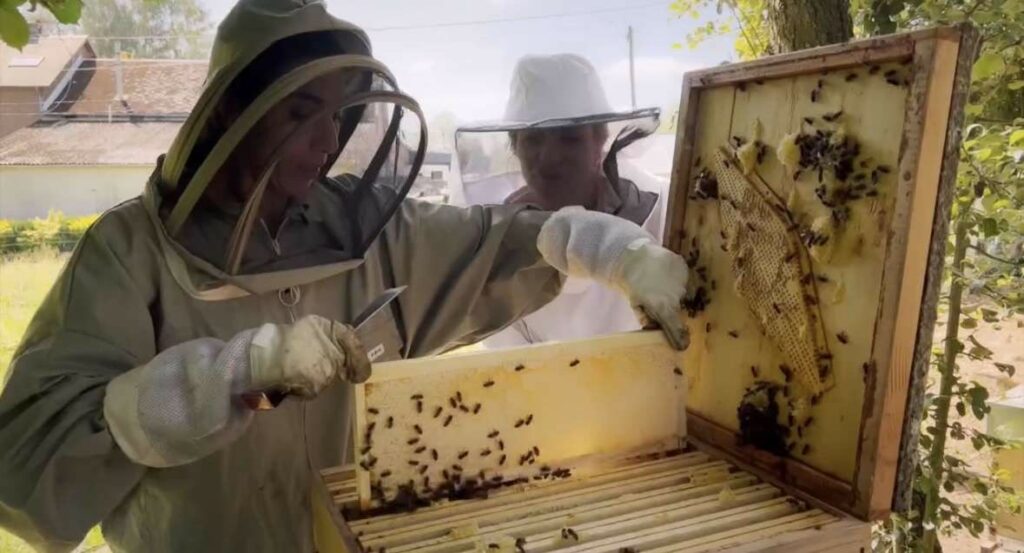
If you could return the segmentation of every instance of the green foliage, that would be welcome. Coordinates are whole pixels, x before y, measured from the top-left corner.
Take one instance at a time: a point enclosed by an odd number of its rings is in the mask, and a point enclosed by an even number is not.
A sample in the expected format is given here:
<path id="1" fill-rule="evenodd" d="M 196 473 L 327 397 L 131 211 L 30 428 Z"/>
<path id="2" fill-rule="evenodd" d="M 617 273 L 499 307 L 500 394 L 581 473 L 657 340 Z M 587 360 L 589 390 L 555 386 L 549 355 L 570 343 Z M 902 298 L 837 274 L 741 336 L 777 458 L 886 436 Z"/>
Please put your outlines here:
<path id="1" fill-rule="evenodd" d="M 151 37 L 144 40 L 128 40 L 118 41 L 103 39 L 91 41 L 97 54 L 102 57 L 115 57 L 122 52 L 127 52 L 138 58 L 205 58 L 209 53 L 209 23 L 207 15 L 197 0 L 90 0 L 79 23 L 88 35 L 96 37 Z"/>
<path id="2" fill-rule="evenodd" d="M 0 220 L 0 256 L 49 248 L 59 251 L 70 251 L 93 222 L 97 219 L 97 215 L 67 218 L 60 211 L 51 211 L 46 219 L 36 219 L 25 221 Z"/>
<path id="3" fill-rule="evenodd" d="M 24 15 L 17 9 L 28 1 L 30 13 L 37 10 L 40 5 L 52 13 L 58 22 L 66 24 L 72 24 L 78 21 L 81 14 L 82 6 L 81 0 L 0 0 L 0 40 L 13 47 L 20 49 L 28 43 L 30 32 L 29 25 Z"/>
<path id="4" fill-rule="evenodd" d="M 714 5 L 717 17 L 705 21 L 685 37 L 686 46 L 691 49 L 696 48 L 712 37 L 736 33 L 735 48 L 741 59 L 753 59 L 771 53 L 771 47 L 766 31 L 767 27 L 765 5 L 765 0 L 673 0 L 668 8 L 675 17 L 701 20 L 701 11 Z M 682 43 L 675 43 L 672 48 L 683 48 Z"/>

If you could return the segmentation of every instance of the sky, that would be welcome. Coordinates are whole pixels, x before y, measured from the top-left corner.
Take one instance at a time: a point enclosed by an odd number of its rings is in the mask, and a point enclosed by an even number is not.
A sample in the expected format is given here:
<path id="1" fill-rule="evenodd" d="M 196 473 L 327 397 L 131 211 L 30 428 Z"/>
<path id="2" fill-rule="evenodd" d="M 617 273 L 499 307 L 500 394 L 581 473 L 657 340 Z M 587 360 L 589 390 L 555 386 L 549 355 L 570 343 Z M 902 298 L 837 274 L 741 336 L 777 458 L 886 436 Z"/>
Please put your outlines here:
<path id="1" fill-rule="evenodd" d="M 458 122 L 497 119 L 502 115 L 507 97 L 509 80 L 516 60 L 527 54 L 577 53 L 589 59 L 600 72 L 610 102 L 617 108 L 630 108 L 627 26 L 633 26 L 637 106 L 673 109 L 677 106 L 683 72 L 735 59 L 731 38 L 717 38 L 696 50 L 672 48 L 673 43 L 684 42 L 685 35 L 700 22 L 688 18 L 679 19 L 668 11 L 669 0 L 476 0 L 327 0 L 331 13 L 366 28 L 373 44 L 374 54 L 393 70 L 400 87 L 420 102 L 428 121 L 445 112 L 453 113 Z M 199 0 L 214 22 L 219 22 L 233 5 L 233 0 Z M 492 22 L 497 19 L 519 19 L 514 21 Z"/>

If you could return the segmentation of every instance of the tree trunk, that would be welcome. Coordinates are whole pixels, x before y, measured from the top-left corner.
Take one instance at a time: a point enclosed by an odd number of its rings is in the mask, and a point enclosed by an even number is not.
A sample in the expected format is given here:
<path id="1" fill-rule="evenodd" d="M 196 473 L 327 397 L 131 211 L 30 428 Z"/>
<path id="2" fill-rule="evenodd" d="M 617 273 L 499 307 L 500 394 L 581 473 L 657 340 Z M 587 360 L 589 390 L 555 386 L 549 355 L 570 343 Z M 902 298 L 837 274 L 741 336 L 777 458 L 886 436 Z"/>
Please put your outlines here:
<path id="1" fill-rule="evenodd" d="M 845 42 L 852 38 L 852 23 L 849 0 L 767 0 L 766 5 L 768 29 L 773 52 L 777 53 L 793 51 L 830 44 Z"/>

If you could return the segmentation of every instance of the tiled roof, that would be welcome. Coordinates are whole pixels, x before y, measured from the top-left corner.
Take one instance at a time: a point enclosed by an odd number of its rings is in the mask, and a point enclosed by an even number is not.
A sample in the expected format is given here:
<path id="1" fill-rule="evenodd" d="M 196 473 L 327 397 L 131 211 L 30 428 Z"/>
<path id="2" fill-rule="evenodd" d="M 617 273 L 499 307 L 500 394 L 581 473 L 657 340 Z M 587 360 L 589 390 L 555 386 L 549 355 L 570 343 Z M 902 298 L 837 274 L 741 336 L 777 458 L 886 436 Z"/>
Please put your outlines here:
<path id="1" fill-rule="evenodd" d="M 72 122 L 49 125 L 40 124 L 20 129 L 0 139 L 0 166 L 27 165 L 128 165 L 153 164 L 159 155 L 166 152 L 181 124 L 176 122 L 143 122 L 139 123 L 119 122 Z"/>
<path id="2" fill-rule="evenodd" d="M 130 113 L 138 115 L 165 114 L 186 114 L 191 111 L 202 89 L 208 66 L 206 60 L 134 60 L 96 59 L 94 67 L 92 61 L 84 65 L 79 77 L 85 81 L 84 87 L 65 108 L 58 107 L 55 111 L 76 114 L 109 114 L 121 114 Z M 117 101 L 117 67 L 120 63 L 122 76 L 124 103 Z"/>

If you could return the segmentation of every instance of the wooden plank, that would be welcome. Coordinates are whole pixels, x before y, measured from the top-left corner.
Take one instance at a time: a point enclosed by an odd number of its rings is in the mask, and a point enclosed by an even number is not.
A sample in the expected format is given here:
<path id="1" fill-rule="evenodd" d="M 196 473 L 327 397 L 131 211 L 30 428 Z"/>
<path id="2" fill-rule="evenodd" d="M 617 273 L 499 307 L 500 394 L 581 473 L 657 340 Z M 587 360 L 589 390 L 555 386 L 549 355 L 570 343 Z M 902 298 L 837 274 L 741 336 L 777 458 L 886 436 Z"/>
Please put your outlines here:
<path id="1" fill-rule="evenodd" d="M 312 518 L 314 543 L 318 552 L 323 553 L 358 553 L 362 551 L 357 541 L 340 512 L 335 506 L 321 480 L 314 479 L 310 496 L 311 500 Z"/>
<path id="2" fill-rule="evenodd" d="M 716 67 L 688 72 L 687 75 L 694 79 L 692 86 L 707 87 L 761 79 L 776 78 L 828 70 L 834 70 L 869 63 L 881 63 L 900 60 L 913 55 L 915 41 L 942 38 L 958 39 L 961 30 L 957 27 L 937 27 L 912 32 L 867 38 L 846 43 L 829 45 L 732 64 L 724 67 Z"/>
<path id="3" fill-rule="evenodd" d="M 949 115 L 942 172 L 931 237 L 921 313 L 907 402 L 907 412 L 904 419 L 893 511 L 905 512 L 909 509 L 918 452 L 918 437 L 924 412 L 923 401 L 932 354 L 932 341 L 945 262 L 945 246 L 948 234 L 949 216 L 954 195 L 962 132 L 964 127 L 964 107 L 967 103 L 972 68 L 979 51 L 980 35 L 973 27 L 964 25 L 958 28 L 961 33 L 955 80 Z"/>
<path id="4" fill-rule="evenodd" d="M 735 434 L 730 430 L 720 426 L 697 415 L 691 414 L 689 421 L 690 441 L 696 446 L 736 463 L 740 467 L 751 471 L 767 481 L 775 484 L 787 491 L 813 503 L 817 506 L 826 510 L 848 511 L 852 506 L 853 490 L 850 484 L 819 471 L 792 458 L 785 458 L 748 446 L 737 445 Z"/>
<path id="5" fill-rule="evenodd" d="M 913 244 L 930 244 L 947 128 L 959 41 L 946 39 L 920 41 L 915 48 L 914 65 L 916 69 L 908 111 L 907 139 L 899 168 L 900 194 L 897 199 L 889 248 L 905 255 L 889 257 L 884 270 L 885 278 L 875 343 L 876 359 L 875 390 L 867 395 L 861 433 L 857 480 L 858 499 L 853 512 L 872 521 L 888 516 L 893 495 L 901 432 L 920 313 L 929 252 L 927 248 L 909 246 Z"/>
<path id="6" fill-rule="evenodd" d="M 683 253 L 684 227 L 684 216 L 688 200 L 689 184 L 692 180 L 691 169 L 693 163 L 696 122 L 700 96 L 693 86 L 691 77 L 686 73 L 683 80 L 679 112 L 677 122 L 677 137 L 673 161 L 673 171 L 668 198 L 672 200 L 668 202 L 663 242 L 664 246 L 678 253 Z"/>
<path id="7" fill-rule="evenodd" d="M 789 532 L 726 550 L 721 553 L 865 553 L 871 550 L 871 524 L 847 518 L 814 528 Z"/>
<path id="8" fill-rule="evenodd" d="M 362 454 L 368 427 L 373 423 L 372 446 L 359 461 L 376 458 L 375 465 L 358 468 L 361 505 L 370 506 L 370 480 L 380 480 L 387 500 L 397 495 L 397 485 L 412 481 L 417 493 L 438 488 L 454 472 L 479 481 L 481 471 L 489 483 L 497 476 L 506 481 L 533 477 L 551 469 L 570 468 L 577 472 L 589 470 L 581 461 L 643 449 L 662 452 L 677 446 L 685 435 L 685 381 L 681 367 L 681 353 L 670 348 L 660 331 L 630 333 L 587 340 L 544 344 L 511 350 L 478 352 L 441 358 L 415 359 L 376 365 L 372 379 L 356 387 L 358 452 Z"/>

